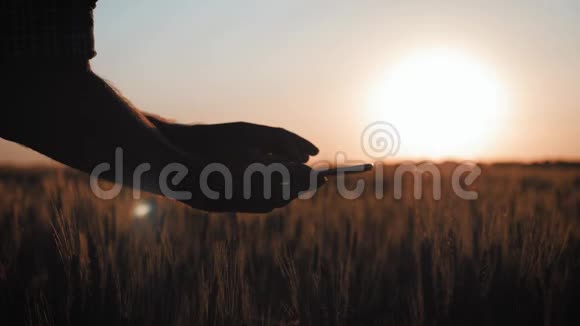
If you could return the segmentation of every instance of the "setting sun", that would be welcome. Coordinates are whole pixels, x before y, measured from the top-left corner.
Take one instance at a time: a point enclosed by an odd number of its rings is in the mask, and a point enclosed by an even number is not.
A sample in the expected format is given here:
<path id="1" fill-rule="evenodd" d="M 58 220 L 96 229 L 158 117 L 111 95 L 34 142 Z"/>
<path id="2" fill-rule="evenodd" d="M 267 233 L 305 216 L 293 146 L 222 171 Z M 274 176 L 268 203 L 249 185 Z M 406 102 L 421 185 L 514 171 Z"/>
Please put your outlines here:
<path id="1" fill-rule="evenodd" d="M 388 69 L 371 94 L 370 109 L 371 119 L 388 121 L 396 127 L 401 135 L 401 155 L 408 156 L 434 158 L 461 157 L 473 157 L 481 153 L 496 135 L 499 121 L 505 118 L 506 102 L 504 90 L 493 69 L 461 51 L 446 49 L 431 49 L 417 52 L 408 56 Z"/>

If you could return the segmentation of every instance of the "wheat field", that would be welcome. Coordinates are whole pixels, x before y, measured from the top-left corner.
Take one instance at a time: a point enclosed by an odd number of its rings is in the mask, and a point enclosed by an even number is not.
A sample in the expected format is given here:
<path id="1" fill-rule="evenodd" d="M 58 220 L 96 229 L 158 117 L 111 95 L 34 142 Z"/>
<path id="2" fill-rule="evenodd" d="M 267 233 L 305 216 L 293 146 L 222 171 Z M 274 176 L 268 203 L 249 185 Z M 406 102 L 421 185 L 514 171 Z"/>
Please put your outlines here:
<path id="1" fill-rule="evenodd" d="M 88 187 L 88 178 L 68 169 L 0 167 L 0 310 L 3 325 L 435 325 L 578 325 L 580 321 L 580 247 L 578 222 L 580 217 L 580 166 L 575 164 L 483 165 L 483 173 L 472 187 L 480 194 L 476 201 L 462 200 L 453 194 L 446 179 L 451 167 L 443 164 L 443 193 L 441 201 L 429 197 L 431 180 L 426 176 L 423 199 L 413 199 L 412 179 L 405 179 L 403 199 L 393 199 L 389 168 L 385 172 L 385 198 L 375 199 L 372 189 L 373 177 L 366 175 L 367 193 L 357 200 L 341 199 L 332 181 L 310 201 L 300 201 L 266 215 L 238 214 L 207 214 L 155 196 L 143 197 L 154 209 L 142 219 L 132 214 L 136 203 L 130 190 L 124 190 L 119 198 L 109 201 L 96 199 Z"/>

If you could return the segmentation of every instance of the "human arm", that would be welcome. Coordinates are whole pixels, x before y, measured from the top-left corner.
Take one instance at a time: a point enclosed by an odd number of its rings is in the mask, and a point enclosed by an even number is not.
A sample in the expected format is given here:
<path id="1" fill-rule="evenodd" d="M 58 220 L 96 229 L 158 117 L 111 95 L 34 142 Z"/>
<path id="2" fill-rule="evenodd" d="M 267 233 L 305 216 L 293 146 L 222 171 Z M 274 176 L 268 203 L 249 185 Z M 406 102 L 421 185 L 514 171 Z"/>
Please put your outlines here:
<path id="1" fill-rule="evenodd" d="M 282 198 L 278 185 L 273 185 L 273 197 L 268 199 L 257 197 L 250 199 L 243 198 L 241 185 L 244 169 L 250 163 L 245 156 L 231 158 L 213 157 L 206 151 L 196 151 L 195 147 L 211 149 L 217 153 L 230 153 L 228 148 L 221 148 L 227 138 L 214 139 L 222 134 L 238 141 L 243 138 L 235 132 L 247 132 L 249 128 L 269 143 L 263 145 L 264 152 L 291 152 L 300 146 L 295 144 L 293 149 L 288 149 L 287 140 L 276 142 L 271 139 L 286 137 L 289 133 L 280 129 L 246 124 L 234 124 L 229 127 L 211 127 L 212 133 L 205 133 L 203 137 L 192 137 L 190 133 L 180 142 L 188 146 L 188 151 L 166 138 L 160 129 L 104 81 L 90 70 L 64 69 L 22 69 L 12 66 L 0 79 L 2 95 L 7 105 L 0 126 L 0 136 L 27 146 L 56 160 L 90 174 L 96 165 L 103 163 L 114 165 L 116 148 L 123 148 L 122 184 L 134 186 L 133 173 L 140 164 L 146 163 L 151 165 L 151 170 L 144 174 L 140 187 L 145 191 L 165 195 L 159 181 L 163 168 L 177 162 L 189 168 L 188 178 L 176 186 L 176 191 L 192 191 L 192 198 L 183 201 L 193 207 L 216 211 L 247 211 L 264 212 L 284 205 L 296 197 L 299 191 L 308 189 L 310 168 L 300 163 L 292 163 L 288 160 L 276 161 L 287 166 L 294 180 L 290 198 Z M 231 171 L 236 185 L 235 192 L 230 200 L 208 200 L 200 190 L 199 174 L 205 165 L 215 161 L 223 162 Z M 115 180 L 115 174 L 102 176 L 110 180 Z M 295 155 L 308 158 L 307 151 Z M 260 195 L 260 187 L 255 187 L 255 193 Z M 269 132 L 261 136 L 259 130 Z M 277 132 L 286 136 L 276 136 Z"/>

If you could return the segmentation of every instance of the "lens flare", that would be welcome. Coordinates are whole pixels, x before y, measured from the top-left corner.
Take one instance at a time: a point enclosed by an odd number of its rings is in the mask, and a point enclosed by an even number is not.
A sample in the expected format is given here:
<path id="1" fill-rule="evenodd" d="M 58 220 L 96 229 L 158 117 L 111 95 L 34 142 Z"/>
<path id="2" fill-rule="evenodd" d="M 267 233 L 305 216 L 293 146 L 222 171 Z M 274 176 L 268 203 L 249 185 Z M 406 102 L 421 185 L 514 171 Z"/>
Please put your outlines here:
<path id="1" fill-rule="evenodd" d="M 151 212 L 152 210 L 152 205 L 147 202 L 141 201 L 137 203 L 133 209 L 133 217 L 139 219 L 147 217 Z"/>

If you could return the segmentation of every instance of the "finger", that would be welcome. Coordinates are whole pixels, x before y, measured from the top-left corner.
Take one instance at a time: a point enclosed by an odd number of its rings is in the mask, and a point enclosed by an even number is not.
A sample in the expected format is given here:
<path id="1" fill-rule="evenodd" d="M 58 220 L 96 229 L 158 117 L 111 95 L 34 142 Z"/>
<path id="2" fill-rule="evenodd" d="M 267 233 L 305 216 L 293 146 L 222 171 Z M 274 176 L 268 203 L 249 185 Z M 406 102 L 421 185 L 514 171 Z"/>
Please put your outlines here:
<path id="1" fill-rule="evenodd" d="M 297 141 L 292 137 L 290 133 L 285 130 L 280 128 L 278 132 L 277 141 L 276 139 L 278 150 L 281 152 L 277 152 L 275 147 L 272 154 L 279 155 L 285 155 L 289 157 L 290 161 L 302 163 L 308 161 L 308 154 L 304 152 Z"/>
<path id="2" fill-rule="evenodd" d="M 316 155 L 319 151 L 312 143 L 301 137 L 293 133 L 282 128 L 278 128 L 259 125 L 248 123 L 233 123 L 229 125 L 236 130 L 235 134 L 246 140 L 242 142 L 261 151 L 261 154 L 273 154 L 283 157 L 288 160 L 296 162 L 306 162 L 310 155 Z"/>
<path id="3" fill-rule="evenodd" d="M 290 131 L 283 129 L 289 136 L 291 138 L 299 145 L 306 154 L 313 156 L 318 154 L 319 153 L 319 149 L 312 143 L 306 139 Z"/>
<path id="4" fill-rule="evenodd" d="M 287 156 L 293 161 L 303 163 L 309 160 L 309 155 L 315 155 L 318 153 L 318 149 L 313 144 L 301 137 L 282 128 L 272 128 L 273 134 L 269 143 L 269 147 L 273 154 Z"/>
<path id="5" fill-rule="evenodd" d="M 317 147 L 309 141 L 303 138 L 292 132 L 282 129 L 285 137 L 287 138 L 289 142 L 294 143 L 300 153 L 305 156 L 304 162 L 308 161 L 308 156 L 312 156 L 316 155 L 320 152 Z"/>

